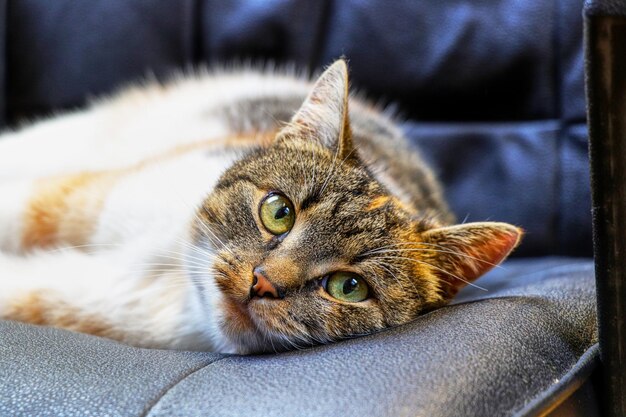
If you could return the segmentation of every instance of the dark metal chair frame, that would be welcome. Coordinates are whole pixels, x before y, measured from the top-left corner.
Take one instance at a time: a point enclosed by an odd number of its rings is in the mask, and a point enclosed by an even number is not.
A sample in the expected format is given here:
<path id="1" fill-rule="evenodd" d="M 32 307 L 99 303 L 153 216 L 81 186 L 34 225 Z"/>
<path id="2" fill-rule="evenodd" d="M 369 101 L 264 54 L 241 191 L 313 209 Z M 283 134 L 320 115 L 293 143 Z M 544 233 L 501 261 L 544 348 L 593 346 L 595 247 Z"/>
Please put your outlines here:
<path id="1" fill-rule="evenodd" d="M 594 242 L 601 367 L 600 372 L 602 387 L 601 393 L 603 414 L 612 417 L 626 417 L 626 1 L 587 1 L 585 12 L 586 80 L 587 92 Z"/>

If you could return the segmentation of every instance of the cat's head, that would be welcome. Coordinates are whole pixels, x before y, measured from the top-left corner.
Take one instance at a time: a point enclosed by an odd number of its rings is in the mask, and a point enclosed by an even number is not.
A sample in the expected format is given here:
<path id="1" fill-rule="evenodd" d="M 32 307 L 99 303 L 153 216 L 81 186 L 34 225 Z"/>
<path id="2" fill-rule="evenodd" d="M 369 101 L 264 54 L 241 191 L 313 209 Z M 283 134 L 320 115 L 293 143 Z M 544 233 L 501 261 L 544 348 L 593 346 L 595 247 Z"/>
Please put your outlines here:
<path id="1" fill-rule="evenodd" d="M 222 349 L 242 353 L 281 350 L 371 333 L 384 328 L 409 322 L 422 313 L 446 304 L 460 289 L 502 261 L 519 242 L 521 230 L 505 223 L 473 223 L 446 227 L 420 213 L 391 194 L 363 164 L 353 145 L 348 117 L 348 84 L 346 63 L 338 60 L 319 78 L 308 97 L 287 126 L 280 130 L 271 145 L 240 160 L 222 176 L 214 190 L 201 207 L 195 228 L 197 244 L 215 255 L 210 276 L 219 296 L 214 298 L 213 314 L 221 337 L 225 338 Z"/>

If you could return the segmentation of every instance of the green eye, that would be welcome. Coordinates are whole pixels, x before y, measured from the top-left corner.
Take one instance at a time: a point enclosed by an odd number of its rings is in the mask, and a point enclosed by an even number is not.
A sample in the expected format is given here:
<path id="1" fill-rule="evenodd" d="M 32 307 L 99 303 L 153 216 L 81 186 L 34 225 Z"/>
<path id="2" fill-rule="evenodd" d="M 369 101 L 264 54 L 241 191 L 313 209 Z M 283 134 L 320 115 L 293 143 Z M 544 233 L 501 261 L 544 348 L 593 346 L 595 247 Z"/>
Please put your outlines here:
<path id="1" fill-rule="evenodd" d="M 259 217 L 264 227 L 271 233 L 275 235 L 281 235 L 291 230 L 295 221 L 295 211 L 292 202 L 281 194 L 273 193 L 269 193 L 261 203 L 259 210 Z"/>
<path id="2" fill-rule="evenodd" d="M 363 278 L 354 273 L 348 272 L 335 272 L 329 276 L 324 280 L 323 285 L 327 292 L 333 297 L 339 300 L 349 302 L 361 302 L 368 298 L 369 289 Z"/>

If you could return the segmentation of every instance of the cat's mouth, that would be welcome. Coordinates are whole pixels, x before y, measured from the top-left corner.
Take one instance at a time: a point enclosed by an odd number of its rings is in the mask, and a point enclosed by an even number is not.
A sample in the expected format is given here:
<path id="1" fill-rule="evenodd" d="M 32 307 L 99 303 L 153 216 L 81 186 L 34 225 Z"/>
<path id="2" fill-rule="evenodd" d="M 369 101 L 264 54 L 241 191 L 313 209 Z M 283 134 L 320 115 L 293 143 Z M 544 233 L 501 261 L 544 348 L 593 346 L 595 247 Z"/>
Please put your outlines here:
<path id="1" fill-rule="evenodd" d="M 252 353 L 281 351 L 286 336 L 282 334 L 281 329 L 275 325 L 276 315 L 281 316 L 280 311 L 284 304 L 283 300 L 273 298 L 268 296 L 260 297 L 255 296 L 249 291 L 242 290 L 246 288 L 250 288 L 255 282 L 242 279 L 241 275 L 230 273 L 223 276 L 219 274 L 216 278 L 217 289 L 221 294 L 220 310 L 222 311 L 221 318 L 218 323 L 223 336 L 228 339 L 234 348 L 234 353 L 245 354 Z"/>

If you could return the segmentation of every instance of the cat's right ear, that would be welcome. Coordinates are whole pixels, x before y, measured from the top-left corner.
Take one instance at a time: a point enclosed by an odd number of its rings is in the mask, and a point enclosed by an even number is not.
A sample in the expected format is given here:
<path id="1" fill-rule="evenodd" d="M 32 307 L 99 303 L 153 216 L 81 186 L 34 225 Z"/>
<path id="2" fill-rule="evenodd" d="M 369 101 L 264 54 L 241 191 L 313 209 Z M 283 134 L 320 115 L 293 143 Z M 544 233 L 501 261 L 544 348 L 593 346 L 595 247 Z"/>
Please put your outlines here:
<path id="1" fill-rule="evenodd" d="M 289 124 L 280 131 L 277 136 L 277 141 L 288 141 L 294 138 L 302 138 L 314 140 L 337 153 L 340 158 L 347 158 L 353 150 L 348 111 L 349 86 L 348 79 L 348 69 L 346 63 L 343 59 L 339 59 L 326 69 L 313 86 L 312 90 L 302 105 L 292 118 Z"/>
<path id="2" fill-rule="evenodd" d="M 475 280 L 504 260 L 519 243 L 523 233 L 521 229 L 506 223 L 492 222 L 480 222 L 449 226 L 428 230 L 422 234 L 426 254 L 430 249 L 432 258 L 433 272 L 439 278 L 441 287 L 446 298 L 452 298 L 461 288 Z"/>

